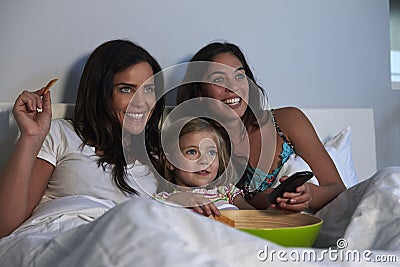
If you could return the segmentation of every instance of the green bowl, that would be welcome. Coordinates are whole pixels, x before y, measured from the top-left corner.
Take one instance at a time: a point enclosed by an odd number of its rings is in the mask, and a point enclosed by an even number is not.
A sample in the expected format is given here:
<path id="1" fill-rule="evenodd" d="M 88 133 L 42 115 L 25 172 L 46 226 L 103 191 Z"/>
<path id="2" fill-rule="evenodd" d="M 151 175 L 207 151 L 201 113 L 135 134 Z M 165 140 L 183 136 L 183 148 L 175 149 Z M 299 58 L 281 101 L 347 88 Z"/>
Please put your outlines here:
<path id="1" fill-rule="evenodd" d="M 311 247 L 315 241 L 317 237 L 323 222 L 321 219 L 315 216 L 301 213 L 296 213 L 275 209 L 263 210 L 221 210 L 221 214 L 235 221 L 235 228 L 265 239 L 286 247 Z"/>

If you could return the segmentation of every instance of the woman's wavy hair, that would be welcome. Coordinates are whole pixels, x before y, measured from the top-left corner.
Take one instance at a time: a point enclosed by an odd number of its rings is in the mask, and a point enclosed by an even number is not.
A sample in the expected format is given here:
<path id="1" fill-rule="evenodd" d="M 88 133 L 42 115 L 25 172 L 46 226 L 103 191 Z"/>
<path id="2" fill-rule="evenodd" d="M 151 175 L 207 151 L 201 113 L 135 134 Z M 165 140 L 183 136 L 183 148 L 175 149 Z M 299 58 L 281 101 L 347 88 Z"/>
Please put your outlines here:
<path id="1" fill-rule="evenodd" d="M 74 121 L 73 122 L 75 130 L 83 142 L 82 146 L 87 145 L 93 146 L 98 150 L 104 152 L 99 156 L 98 163 L 105 171 L 107 165 L 112 166 L 112 174 L 113 180 L 120 190 L 132 194 L 138 194 L 138 192 L 130 186 L 126 179 L 127 175 L 127 163 L 124 154 L 122 140 L 122 126 L 112 107 L 113 89 L 113 78 L 116 73 L 123 71 L 136 64 L 143 62 L 147 62 L 151 67 L 155 76 L 156 96 L 158 100 L 142 134 L 143 138 L 133 138 L 142 140 L 144 142 L 135 145 L 135 150 L 131 156 L 143 163 L 147 164 L 154 160 L 153 156 L 157 156 L 160 152 L 159 145 L 159 127 L 165 104 L 165 100 L 163 96 L 164 86 L 163 78 L 160 72 L 161 68 L 157 61 L 143 48 L 127 40 L 111 40 L 100 45 L 91 54 L 86 63 L 81 77 L 76 101 Z"/>
<path id="2" fill-rule="evenodd" d="M 178 88 L 177 97 L 177 106 L 187 100 L 195 98 L 202 95 L 202 86 L 205 82 L 192 82 L 200 80 L 199 78 L 203 77 L 207 69 L 204 64 L 191 64 L 191 62 L 212 62 L 216 56 L 222 53 L 230 53 L 238 58 L 242 64 L 249 82 L 249 99 L 247 108 L 242 118 L 243 123 L 248 130 L 251 130 L 257 128 L 268 120 L 268 116 L 265 116 L 266 96 L 262 87 L 258 85 L 248 63 L 243 53 L 239 47 L 231 43 L 225 42 L 213 42 L 200 49 L 191 59 L 184 79 L 182 85 Z"/>

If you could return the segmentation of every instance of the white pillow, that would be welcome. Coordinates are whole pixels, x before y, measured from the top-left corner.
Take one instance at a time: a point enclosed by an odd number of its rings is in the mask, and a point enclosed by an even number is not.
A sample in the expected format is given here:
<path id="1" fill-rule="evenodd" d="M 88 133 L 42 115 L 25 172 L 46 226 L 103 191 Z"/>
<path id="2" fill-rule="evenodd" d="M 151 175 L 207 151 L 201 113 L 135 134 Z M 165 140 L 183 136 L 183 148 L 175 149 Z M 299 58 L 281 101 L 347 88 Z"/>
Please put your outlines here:
<path id="1" fill-rule="evenodd" d="M 337 135 L 327 141 L 324 145 L 326 150 L 333 160 L 344 183 L 347 189 L 358 183 L 358 178 L 354 167 L 354 163 L 352 159 L 351 148 L 351 130 L 350 125 L 344 129 L 340 131 Z M 289 158 L 287 162 L 283 165 L 280 171 L 277 176 L 278 179 L 283 176 L 289 176 L 294 173 L 300 171 L 311 171 L 311 170 L 307 163 L 299 156 L 292 154 Z M 310 181 L 311 182 L 318 185 L 318 180 L 313 176 Z"/>

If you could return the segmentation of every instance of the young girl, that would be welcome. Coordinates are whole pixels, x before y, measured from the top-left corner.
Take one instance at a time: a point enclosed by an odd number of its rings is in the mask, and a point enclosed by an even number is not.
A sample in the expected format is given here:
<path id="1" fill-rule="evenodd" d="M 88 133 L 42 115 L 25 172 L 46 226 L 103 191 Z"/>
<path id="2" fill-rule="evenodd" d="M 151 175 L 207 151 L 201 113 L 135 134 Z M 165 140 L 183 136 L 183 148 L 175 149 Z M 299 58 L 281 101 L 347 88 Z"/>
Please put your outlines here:
<path id="1" fill-rule="evenodd" d="M 172 193 L 161 192 L 153 196 L 157 199 L 165 200 L 183 205 L 191 208 L 195 211 L 206 216 L 212 215 L 220 215 L 219 209 L 229 208 L 250 209 L 254 208 L 245 201 L 241 190 L 234 186 L 233 178 L 235 174 L 231 163 L 229 165 L 231 148 L 229 137 L 227 133 L 223 127 L 213 120 L 202 118 L 193 118 L 188 120 L 183 119 L 176 121 L 163 131 L 164 140 L 169 140 L 168 144 L 164 145 L 164 153 L 162 160 L 164 178 L 171 183 L 173 188 Z"/>

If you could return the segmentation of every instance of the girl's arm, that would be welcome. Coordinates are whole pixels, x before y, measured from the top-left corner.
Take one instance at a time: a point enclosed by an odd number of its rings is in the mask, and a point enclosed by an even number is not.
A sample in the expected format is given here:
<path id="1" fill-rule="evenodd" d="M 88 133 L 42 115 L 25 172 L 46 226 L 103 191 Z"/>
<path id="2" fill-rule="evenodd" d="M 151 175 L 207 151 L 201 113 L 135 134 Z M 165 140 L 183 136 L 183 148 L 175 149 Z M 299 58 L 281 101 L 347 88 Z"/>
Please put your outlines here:
<path id="1" fill-rule="evenodd" d="M 0 175 L 0 237 L 4 237 L 11 232 L 30 216 L 34 208 L 39 202 L 44 193 L 49 179 L 54 169 L 52 165 L 45 161 L 36 158 L 46 136 L 49 131 L 51 119 L 51 101 L 49 92 L 42 97 L 44 88 L 32 93 L 24 91 L 18 98 L 15 103 L 13 110 L 13 114 L 18 124 L 21 133 L 11 157 L 8 163 Z M 37 112 L 37 108 L 42 110 L 42 112 Z"/>
<path id="2" fill-rule="evenodd" d="M 218 208 L 208 199 L 202 195 L 198 193 L 188 192 L 178 192 L 171 194 L 166 200 L 166 201 L 175 203 L 183 206 L 193 210 L 194 211 L 205 216 L 209 216 L 211 215 L 216 216 L 220 216 L 221 214 Z"/>

